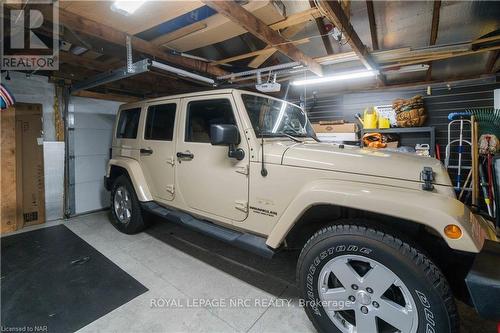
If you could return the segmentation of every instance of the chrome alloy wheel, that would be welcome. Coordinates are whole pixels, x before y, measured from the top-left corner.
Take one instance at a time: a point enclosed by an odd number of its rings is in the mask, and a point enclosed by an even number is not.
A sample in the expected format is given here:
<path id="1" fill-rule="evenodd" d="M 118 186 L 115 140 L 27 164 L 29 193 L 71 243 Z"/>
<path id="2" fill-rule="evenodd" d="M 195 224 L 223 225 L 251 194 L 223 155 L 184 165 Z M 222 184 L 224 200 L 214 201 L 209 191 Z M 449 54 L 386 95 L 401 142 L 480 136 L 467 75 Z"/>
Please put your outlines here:
<path id="1" fill-rule="evenodd" d="M 131 218 L 132 208 L 132 204 L 130 194 L 127 189 L 123 186 L 119 186 L 115 191 L 114 202 L 114 208 L 115 214 L 119 221 L 121 223 L 125 224 L 129 222 Z"/>
<path id="2" fill-rule="evenodd" d="M 418 325 L 418 315 L 415 302 L 408 289 L 395 273 L 377 261 L 366 257 L 355 255 L 345 255 L 334 258 L 326 263 L 320 273 L 318 283 L 318 292 L 320 300 L 324 309 L 336 327 L 343 332 L 355 333 L 378 332 L 394 332 L 411 333 L 416 332 Z"/>

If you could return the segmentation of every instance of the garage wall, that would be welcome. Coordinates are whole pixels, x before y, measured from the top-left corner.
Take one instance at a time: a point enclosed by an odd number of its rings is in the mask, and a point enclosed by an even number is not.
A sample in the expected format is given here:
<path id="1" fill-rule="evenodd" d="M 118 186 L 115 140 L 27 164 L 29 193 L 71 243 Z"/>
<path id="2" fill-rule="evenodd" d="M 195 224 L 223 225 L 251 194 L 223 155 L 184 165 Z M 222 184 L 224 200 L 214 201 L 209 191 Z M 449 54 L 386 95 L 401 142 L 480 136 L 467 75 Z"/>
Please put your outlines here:
<path id="1" fill-rule="evenodd" d="M 54 85 L 48 82 L 48 78 L 44 76 L 32 75 L 28 77 L 24 73 L 16 72 L 9 72 L 10 80 L 5 79 L 7 73 L 3 73 L 1 82 L 13 93 L 17 102 L 32 103 L 43 104 L 43 121 L 44 141 L 55 141 L 54 110 Z"/>
<path id="2" fill-rule="evenodd" d="M 2 82 L 14 95 L 17 102 L 32 103 L 42 104 L 43 109 L 43 113 L 44 165 L 45 201 L 46 221 L 59 219 L 63 217 L 63 199 L 64 187 L 63 183 L 64 175 L 64 142 L 55 142 L 54 109 L 54 96 L 55 90 L 53 84 L 48 82 L 48 78 L 43 76 L 33 75 L 27 77 L 25 73 L 15 72 L 10 72 L 10 80 L 5 79 L 6 73 L 1 74 Z"/>
<path id="3" fill-rule="evenodd" d="M 432 85 L 432 94 L 427 96 L 427 86 L 411 87 L 402 89 L 371 91 L 341 95 L 330 95 L 325 91 L 317 91 L 315 103 L 311 97 L 308 101 L 308 112 L 311 122 L 315 122 L 332 119 L 337 120 L 343 119 L 350 122 L 355 122 L 355 113 L 362 113 L 365 108 L 369 106 L 392 104 L 392 101 L 398 98 L 409 98 L 418 94 L 424 96 L 424 105 L 427 111 L 428 119 L 425 126 L 434 126 L 436 130 L 436 142 L 440 147 L 441 159 L 444 160 L 447 140 L 448 113 L 464 111 L 469 108 L 488 107 L 494 107 L 494 90 L 500 88 L 500 81 L 494 77 L 488 79 L 471 81 L 451 82 L 448 88 L 447 84 Z M 410 135 L 406 133 L 399 142 L 404 145 L 413 146 L 417 143 L 423 143 L 427 142 L 421 134 Z M 452 148 L 450 164 L 457 164 L 455 149 Z M 466 154 L 463 160 L 466 165 L 471 163 L 470 154 Z M 458 137 L 458 131 L 453 131 L 454 138 Z M 469 132 L 465 130 L 465 136 L 470 136 Z"/>
<path id="4" fill-rule="evenodd" d="M 74 116 L 74 129 L 71 134 L 74 138 L 73 142 L 74 172 L 75 177 L 73 181 L 75 213 L 81 213 L 106 208 L 109 204 L 108 194 L 103 187 L 103 179 L 111 141 L 111 134 L 116 112 L 121 103 L 78 97 L 71 97 L 70 110 Z M 63 218 L 63 200 L 64 186 L 62 181 L 64 172 L 64 143 L 55 141 L 54 110 L 54 85 L 48 82 L 48 77 L 33 75 L 27 77 L 24 73 L 10 72 L 11 80 L 5 80 L 5 73 L 1 74 L 2 81 L 12 92 L 18 102 L 35 103 L 41 103 L 43 107 L 44 151 L 45 170 L 44 171 L 46 192 L 45 197 L 47 220 Z"/>
<path id="5" fill-rule="evenodd" d="M 103 188 L 103 177 L 106 172 L 106 164 L 109 158 L 109 148 L 111 147 L 112 131 L 116 113 L 121 103 L 116 102 L 77 97 L 72 97 L 70 101 L 69 109 L 74 115 L 73 145 L 74 163 L 74 175 L 75 213 L 78 214 L 101 209 L 109 206 L 109 193 Z"/>
<path id="6" fill-rule="evenodd" d="M 455 83 L 451 83 L 449 88 L 444 84 L 432 87 L 432 95 L 426 95 L 427 86 L 391 90 L 371 91 L 341 95 L 330 95 L 326 92 L 318 91 L 315 102 L 310 98 L 308 102 L 308 114 L 312 122 L 331 119 L 338 120 L 343 119 L 354 123 L 356 113 L 362 113 L 367 106 L 392 104 L 392 101 L 398 98 L 409 98 L 418 94 L 424 96 L 424 104 L 428 114 L 428 119 L 425 126 L 436 126 L 436 140 L 441 148 L 441 155 L 444 159 L 444 151 L 447 140 L 447 129 L 448 121 L 447 117 L 449 113 L 463 111 L 468 108 L 483 107 L 494 107 L 494 90 L 500 88 L 500 83 L 490 79 L 485 81 L 475 81 Z M 411 144 L 419 138 L 410 138 L 405 144 Z"/>

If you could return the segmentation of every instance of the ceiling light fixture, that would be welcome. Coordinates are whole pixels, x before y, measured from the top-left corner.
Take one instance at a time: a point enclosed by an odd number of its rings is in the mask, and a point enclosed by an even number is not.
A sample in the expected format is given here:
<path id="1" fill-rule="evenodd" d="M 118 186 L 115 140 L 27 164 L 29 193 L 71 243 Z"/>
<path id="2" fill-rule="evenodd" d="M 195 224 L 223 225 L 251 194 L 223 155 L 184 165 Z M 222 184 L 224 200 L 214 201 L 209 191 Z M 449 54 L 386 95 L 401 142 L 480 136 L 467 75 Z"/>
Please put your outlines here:
<path id="1" fill-rule="evenodd" d="M 132 14 L 147 1 L 145 0 L 136 1 L 132 0 L 117 0 L 111 5 L 111 9 L 116 12 L 118 12 L 124 15 L 128 16 Z"/>
<path id="2" fill-rule="evenodd" d="M 340 73 L 333 76 L 329 76 L 312 79 L 297 80 L 290 83 L 295 86 L 308 85 L 324 83 L 329 82 L 346 80 L 362 78 L 370 77 L 378 75 L 378 71 L 369 71 L 363 70 L 365 71 L 350 72 L 344 73 Z"/>
<path id="3" fill-rule="evenodd" d="M 400 73 L 409 73 L 414 72 L 427 71 L 429 67 L 429 65 L 427 64 L 420 64 L 416 65 L 413 65 L 403 66 L 397 69 L 385 71 L 386 74 L 390 74 L 395 73 L 395 74 Z"/>

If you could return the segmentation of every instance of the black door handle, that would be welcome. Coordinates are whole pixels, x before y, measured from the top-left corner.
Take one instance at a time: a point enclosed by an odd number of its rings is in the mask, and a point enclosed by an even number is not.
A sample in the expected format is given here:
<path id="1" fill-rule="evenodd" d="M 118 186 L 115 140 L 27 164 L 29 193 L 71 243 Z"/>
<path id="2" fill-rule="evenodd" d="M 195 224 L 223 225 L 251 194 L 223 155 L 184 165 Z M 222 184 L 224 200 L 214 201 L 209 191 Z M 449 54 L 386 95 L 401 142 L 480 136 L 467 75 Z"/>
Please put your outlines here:
<path id="1" fill-rule="evenodd" d="M 186 152 L 177 152 L 176 156 L 178 157 L 176 158 L 183 159 L 192 159 L 194 158 L 194 154 L 188 151 Z"/>
<path id="2" fill-rule="evenodd" d="M 153 150 L 150 148 L 141 148 L 140 151 L 141 154 L 145 154 L 149 155 L 153 154 Z"/>

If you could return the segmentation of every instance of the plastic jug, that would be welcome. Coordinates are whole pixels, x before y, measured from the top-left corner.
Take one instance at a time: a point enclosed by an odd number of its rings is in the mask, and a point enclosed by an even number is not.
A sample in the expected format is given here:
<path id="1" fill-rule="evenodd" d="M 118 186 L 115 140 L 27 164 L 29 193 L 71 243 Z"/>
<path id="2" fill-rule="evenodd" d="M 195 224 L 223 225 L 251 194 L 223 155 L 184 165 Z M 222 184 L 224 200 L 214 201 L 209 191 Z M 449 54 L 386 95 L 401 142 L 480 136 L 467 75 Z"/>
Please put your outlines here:
<path id="1" fill-rule="evenodd" d="M 377 123 L 378 117 L 375 109 L 373 108 L 368 108 L 364 110 L 363 123 L 363 127 L 366 129 L 373 129 L 377 128 Z"/>
<path id="2" fill-rule="evenodd" d="M 378 121 L 379 122 L 379 126 L 377 126 L 381 129 L 390 128 L 390 121 L 389 119 L 384 117 L 380 117 Z"/>

